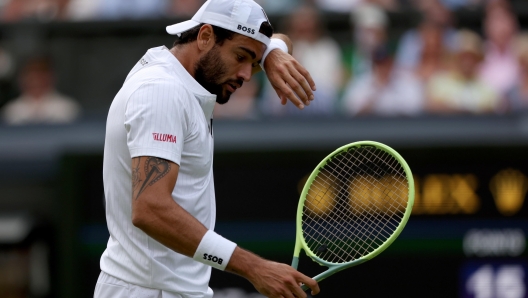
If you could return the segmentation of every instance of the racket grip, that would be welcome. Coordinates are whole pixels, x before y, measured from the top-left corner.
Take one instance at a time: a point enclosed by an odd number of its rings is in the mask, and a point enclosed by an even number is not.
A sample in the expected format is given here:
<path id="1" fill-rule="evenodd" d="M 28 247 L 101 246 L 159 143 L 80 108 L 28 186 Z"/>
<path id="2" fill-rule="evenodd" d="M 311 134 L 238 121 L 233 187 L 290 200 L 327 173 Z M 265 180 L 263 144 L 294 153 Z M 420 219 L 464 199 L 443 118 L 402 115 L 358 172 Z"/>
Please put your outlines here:
<path id="1" fill-rule="evenodd" d="M 295 269 L 297 269 L 299 261 L 299 257 L 295 256 L 294 255 L 291 266 Z"/>

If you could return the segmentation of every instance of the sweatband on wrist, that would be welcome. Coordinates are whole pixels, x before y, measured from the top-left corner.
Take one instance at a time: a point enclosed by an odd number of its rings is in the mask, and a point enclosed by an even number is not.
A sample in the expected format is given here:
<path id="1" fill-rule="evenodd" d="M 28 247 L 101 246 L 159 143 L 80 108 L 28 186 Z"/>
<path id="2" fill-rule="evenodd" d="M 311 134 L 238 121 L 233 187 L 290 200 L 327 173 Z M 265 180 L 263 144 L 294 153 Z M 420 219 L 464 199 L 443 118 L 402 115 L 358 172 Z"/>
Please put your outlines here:
<path id="1" fill-rule="evenodd" d="M 264 53 L 260 63 L 261 68 L 264 70 L 264 63 L 267 56 L 272 50 L 276 49 L 280 49 L 285 52 L 288 53 L 288 48 L 286 44 L 283 40 L 276 38 L 272 39 L 271 40 L 271 41 Z"/>
<path id="2" fill-rule="evenodd" d="M 208 230 L 202 239 L 193 257 L 194 260 L 224 271 L 237 245 L 233 242 L 219 235 L 213 231 Z"/>

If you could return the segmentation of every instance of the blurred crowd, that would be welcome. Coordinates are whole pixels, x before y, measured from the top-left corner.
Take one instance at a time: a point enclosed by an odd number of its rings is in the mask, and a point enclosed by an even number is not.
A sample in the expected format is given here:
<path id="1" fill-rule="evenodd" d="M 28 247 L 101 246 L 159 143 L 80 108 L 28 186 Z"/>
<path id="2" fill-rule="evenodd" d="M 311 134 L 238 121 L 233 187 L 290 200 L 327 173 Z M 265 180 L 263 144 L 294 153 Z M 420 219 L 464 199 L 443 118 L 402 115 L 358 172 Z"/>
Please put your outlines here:
<path id="1" fill-rule="evenodd" d="M 294 43 L 294 55 L 311 73 L 317 85 L 316 101 L 300 113 L 292 104 L 281 106 L 269 84 L 264 83 L 260 95 L 257 86 L 250 86 L 240 99 L 245 104 L 246 110 L 240 110 L 238 115 L 229 114 L 227 106 L 218 109 L 219 116 L 248 117 L 256 113 L 274 116 L 293 115 L 349 115 L 410 116 L 440 114 L 501 114 L 528 111 L 528 35 L 522 33 L 516 16 L 509 1 L 501 0 L 475 1 L 453 1 L 429 0 L 413 1 L 421 16 L 418 25 L 395 37 L 392 33 L 388 11 L 401 9 L 400 1 L 374 1 L 316 1 L 334 5 L 349 5 L 351 31 L 353 35 L 349 44 L 337 43 L 325 29 L 324 16 L 321 8 L 311 3 L 300 4 L 288 17 L 284 31 L 291 37 Z M 482 28 L 470 30 L 458 27 L 453 9 L 464 6 L 482 11 Z M 255 97 L 254 106 L 247 104 Z"/>
<path id="2" fill-rule="evenodd" d="M 523 33 L 511 4 L 508 0 L 256 0 L 272 15 L 282 15 L 278 31 L 288 34 L 294 43 L 294 55 L 310 72 L 317 86 L 316 100 L 302 112 L 289 103 L 283 107 L 263 74 L 248 82 L 232 96 L 230 103 L 216 108 L 215 117 L 246 119 L 260 117 L 349 115 L 414 116 L 428 114 L 502 114 L 528 111 L 528 34 Z M 189 18 L 202 5 L 202 0 L 0 0 L 0 22 L 16 22 L 35 19 L 43 21 L 69 21 L 180 18 Z M 44 57 L 34 57 L 17 70 L 19 96 L 7 102 L 0 111 L 4 121 L 13 124 L 41 122 L 60 123 L 72 121 L 80 114 L 81 108 L 73 99 L 59 93 L 54 87 L 53 63 Z M 336 40 L 329 33 L 324 19 L 333 13 L 350 15 L 349 29 L 352 34 L 348 41 Z M 418 12 L 420 16 L 419 24 L 400 35 L 392 31 L 390 14 L 410 10 Z M 482 27 L 469 29 L 459 27 L 454 12 L 461 9 L 480 11 L 482 18 Z M 14 71 L 0 48 L 0 76 Z"/>
<path id="3" fill-rule="evenodd" d="M 34 19 L 45 21 L 113 20 L 122 19 L 153 19 L 163 17 L 191 17 L 206 0 L 80 0 L 0 0 L 0 20 L 4 22 L 13 22 Z M 318 10 L 339 12 L 350 11 L 370 0 L 273 0 L 256 0 L 270 14 L 285 14 L 293 12 L 300 6 L 307 3 L 316 6 Z M 422 6 L 422 0 L 374 0 L 376 4 L 388 11 L 397 11 L 411 9 Z M 443 4 L 450 9 L 467 8 L 476 8 L 488 0 L 442 0 Z"/>

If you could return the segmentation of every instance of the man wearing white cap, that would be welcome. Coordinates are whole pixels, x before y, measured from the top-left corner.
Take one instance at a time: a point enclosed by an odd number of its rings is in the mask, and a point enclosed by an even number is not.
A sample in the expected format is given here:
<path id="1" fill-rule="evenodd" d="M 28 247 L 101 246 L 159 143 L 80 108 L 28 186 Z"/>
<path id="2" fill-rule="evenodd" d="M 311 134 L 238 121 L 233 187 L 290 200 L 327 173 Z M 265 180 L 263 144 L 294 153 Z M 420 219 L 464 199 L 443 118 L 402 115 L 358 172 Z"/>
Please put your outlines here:
<path id="1" fill-rule="evenodd" d="M 210 298 L 214 294 L 208 285 L 212 267 L 241 275 L 249 280 L 259 292 L 269 297 L 307 297 L 298 284 L 303 283 L 309 286 L 315 295 L 320 291 L 316 282 L 287 265 L 268 261 L 240 248 L 235 244 L 214 232 L 216 206 L 212 171 L 213 145 L 212 113 L 215 103 L 225 103 L 234 92 L 258 70 L 259 61 L 284 104 L 289 99 L 301 109 L 313 99 L 314 83 L 307 71 L 285 52 L 292 49 L 278 39 L 271 39 L 273 30 L 262 8 L 252 0 L 208 0 L 191 20 L 167 27 L 168 33 L 180 36 L 172 49 L 162 47 L 150 49 L 132 69 L 110 107 L 107 123 L 103 171 L 106 202 L 106 216 L 110 237 L 100 262 L 102 271 L 97 282 L 94 298 L 136 297 L 141 298 Z"/>

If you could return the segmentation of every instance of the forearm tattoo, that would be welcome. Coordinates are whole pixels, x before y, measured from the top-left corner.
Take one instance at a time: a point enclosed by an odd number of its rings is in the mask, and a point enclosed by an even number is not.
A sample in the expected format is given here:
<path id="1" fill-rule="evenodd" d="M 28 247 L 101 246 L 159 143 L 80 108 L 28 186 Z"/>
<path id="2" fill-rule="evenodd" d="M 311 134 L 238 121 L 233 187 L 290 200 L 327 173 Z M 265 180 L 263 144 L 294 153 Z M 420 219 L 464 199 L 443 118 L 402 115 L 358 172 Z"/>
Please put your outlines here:
<path id="1" fill-rule="evenodd" d="M 140 162 L 141 158 L 137 158 L 132 160 L 132 188 L 134 192 L 142 181 L 143 181 L 141 176 L 140 167 Z"/>
<path id="2" fill-rule="evenodd" d="M 149 186 L 151 186 L 157 182 L 167 174 L 171 169 L 170 162 L 164 159 L 153 157 L 148 157 L 146 158 L 140 157 L 137 163 L 137 167 L 133 168 L 133 173 L 132 177 L 133 181 L 133 191 L 141 184 L 140 189 L 137 191 L 136 200 L 144 190 Z M 144 159 L 144 171 L 145 177 L 142 181 L 142 178 L 141 180 L 140 165 Z M 138 173 L 136 177 L 134 176 L 134 172 L 137 168 L 137 173 Z"/>

